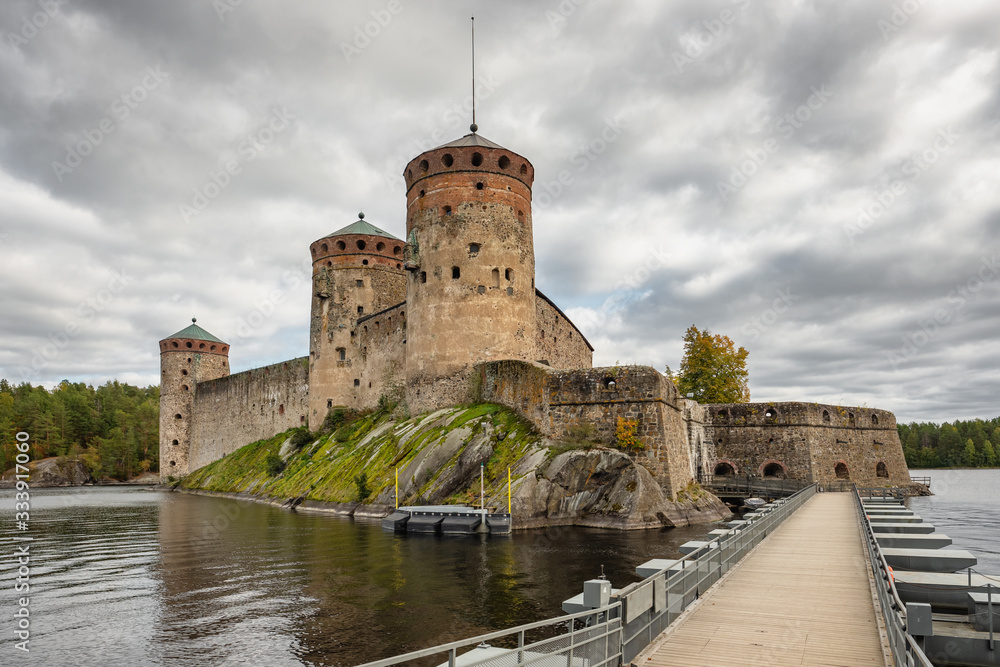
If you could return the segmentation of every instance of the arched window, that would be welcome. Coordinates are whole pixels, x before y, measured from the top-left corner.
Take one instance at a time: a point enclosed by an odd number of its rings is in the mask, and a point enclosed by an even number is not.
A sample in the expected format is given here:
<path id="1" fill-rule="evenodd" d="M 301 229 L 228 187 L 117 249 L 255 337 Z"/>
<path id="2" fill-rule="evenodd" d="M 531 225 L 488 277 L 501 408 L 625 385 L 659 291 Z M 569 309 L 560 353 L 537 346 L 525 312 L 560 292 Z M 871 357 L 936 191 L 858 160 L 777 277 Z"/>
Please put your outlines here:
<path id="1" fill-rule="evenodd" d="M 785 468 L 781 463 L 775 462 L 770 462 L 762 469 L 762 476 L 764 477 L 785 479 L 786 475 Z"/>
<path id="2" fill-rule="evenodd" d="M 845 462 L 838 462 L 835 466 L 835 470 L 834 470 L 836 478 L 839 479 L 850 480 L 850 475 L 849 470 Z"/>
<path id="3" fill-rule="evenodd" d="M 499 275 L 500 277 L 499 268 L 494 268 L 491 273 L 492 275 L 492 287 L 499 287 L 500 280 Z"/>
<path id="4" fill-rule="evenodd" d="M 714 475 L 719 476 L 732 476 L 736 474 L 736 471 L 732 464 L 728 462 L 721 462 L 715 465 L 714 471 Z"/>
<path id="5" fill-rule="evenodd" d="M 889 476 L 888 470 L 886 465 L 883 461 L 879 461 L 876 467 L 876 476 L 880 478 L 888 478 Z"/>

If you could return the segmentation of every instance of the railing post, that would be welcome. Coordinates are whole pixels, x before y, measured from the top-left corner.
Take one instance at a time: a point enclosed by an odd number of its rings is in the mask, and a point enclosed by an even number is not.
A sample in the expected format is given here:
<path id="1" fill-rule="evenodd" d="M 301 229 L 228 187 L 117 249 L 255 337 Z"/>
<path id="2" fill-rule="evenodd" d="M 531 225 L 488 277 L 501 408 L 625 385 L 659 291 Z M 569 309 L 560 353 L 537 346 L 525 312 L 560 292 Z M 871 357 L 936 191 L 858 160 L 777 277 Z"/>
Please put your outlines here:
<path id="1" fill-rule="evenodd" d="M 452 648 L 449 652 L 449 656 L 448 661 L 449 667 L 456 667 L 457 652 L 457 648 Z"/>
<path id="2" fill-rule="evenodd" d="M 989 630 L 989 647 L 991 651 L 994 650 L 994 630 L 992 606 L 992 584 L 988 583 L 986 584 L 987 591 L 987 607 Z"/>
<path id="3" fill-rule="evenodd" d="M 521 664 L 524 658 L 523 651 L 525 639 L 525 633 L 523 630 L 518 633 L 518 649 L 517 664 Z"/>

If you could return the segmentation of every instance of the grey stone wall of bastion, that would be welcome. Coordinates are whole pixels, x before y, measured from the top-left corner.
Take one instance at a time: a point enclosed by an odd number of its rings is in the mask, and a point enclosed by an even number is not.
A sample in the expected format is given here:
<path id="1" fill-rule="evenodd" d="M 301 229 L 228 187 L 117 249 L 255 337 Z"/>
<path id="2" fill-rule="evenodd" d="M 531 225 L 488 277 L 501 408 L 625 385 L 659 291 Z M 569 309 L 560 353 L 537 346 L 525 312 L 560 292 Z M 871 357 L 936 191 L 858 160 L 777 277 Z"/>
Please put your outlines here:
<path id="1" fill-rule="evenodd" d="M 705 405 L 704 437 L 713 451 L 708 457 L 706 472 L 711 474 L 719 463 L 729 463 L 738 475 L 762 475 L 767 466 L 777 464 L 786 478 L 822 482 L 836 480 L 838 463 L 846 467 L 848 478 L 862 485 L 891 486 L 907 485 L 910 481 L 893 413 L 884 410 L 795 402 L 725 404 Z M 880 463 L 884 465 L 884 476 L 879 476 Z"/>
<path id="2" fill-rule="evenodd" d="M 634 366 L 568 370 L 558 370 L 533 362 L 507 360 L 480 364 L 477 368 L 477 393 L 480 400 L 502 404 L 516 410 L 534 424 L 548 438 L 566 437 L 568 429 L 585 424 L 593 425 L 595 439 L 608 446 L 616 445 L 615 432 L 619 416 L 637 422 L 637 433 L 646 448 L 634 454 L 637 461 L 651 472 L 671 499 L 694 478 L 690 457 L 682 402 L 673 383 L 651 367 Z"/>
<path id="3" fill-rule="evenodd" d="M 193 471 L 226 455 L 247 444 L 270 437 L 294 427 L 307 426 L 309 393 L 309 357 L 303 357 L 203 382 L 197 383 L 193 406 L 192 433 L 188 470 Z"/>

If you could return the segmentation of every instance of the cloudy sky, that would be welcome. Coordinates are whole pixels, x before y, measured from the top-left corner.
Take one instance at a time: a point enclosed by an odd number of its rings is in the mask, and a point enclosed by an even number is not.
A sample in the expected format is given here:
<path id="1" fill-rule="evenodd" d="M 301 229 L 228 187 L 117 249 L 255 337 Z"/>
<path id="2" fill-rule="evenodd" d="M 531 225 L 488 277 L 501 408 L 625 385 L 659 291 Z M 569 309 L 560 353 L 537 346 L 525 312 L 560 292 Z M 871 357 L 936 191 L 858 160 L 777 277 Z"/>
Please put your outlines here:
<path id="1" fill-rule="evenodd" d="M 417 153 L 465 134 L 470 121 L 469 16 L 477 15 L 478 121 L 482 135 L 528 157 L 536 167 L 534 214 L 537 284 L 579 324 L 596 348 L 594 364 L 633 363 L 678 367 L 684 330 L 692 324 L 729 336 L 748 349 L 752 400 L 798 400 L 882 407 L 904 421 L 996 417 L 1000 383 L 1000 45 L 1000 5 L 991 0 L 907 1 L 602 0 L 279 2 L 260 0 L 13 0 L 0 3 L 0 374 L 15 382 L 158 382 L 157 342 L 197 317 L 201 325 L 232 344 L 232 367 L 238 371 L 308 353 L 308 243 L 366 214 L 366 220 L 404 237 L 403 166 Z"/>

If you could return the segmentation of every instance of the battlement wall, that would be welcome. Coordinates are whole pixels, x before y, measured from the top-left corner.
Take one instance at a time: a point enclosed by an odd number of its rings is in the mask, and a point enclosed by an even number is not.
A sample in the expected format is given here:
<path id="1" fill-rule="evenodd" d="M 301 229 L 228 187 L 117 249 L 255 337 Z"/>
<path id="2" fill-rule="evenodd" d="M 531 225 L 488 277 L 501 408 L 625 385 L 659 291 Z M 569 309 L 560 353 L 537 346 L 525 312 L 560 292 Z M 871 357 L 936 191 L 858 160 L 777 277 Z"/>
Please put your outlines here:
<path id="1" fill-rule="evenodd" d="M 727 465 L 735 475 L 774 476 L 819 482 L 848 479 L 862 485 L 885 486 L 907 485 L 910 481 L 893 413 L 884 410 L 795 402 L 719 404 L 705 406 L 704 437 L 714 450 L 714 461 L 709 462 L 707 473 L 728 472 Z"/>
<path id="2" fill-rule="evenodd" d="M 553 369 L 538 363 L 506 360 L 478 365 L 478 392 L 480 400 L 502 404 L 516 410 L 533 423 L 546 437 L 578 441 L 586 439 L 610 447 L 617 446 L 616 430 L 619 418 L 637 423 L 635 433 L 644 447 L 632 455 L 655 476 L 665 494 L 672 498 L 693 479 L 681 400 L 673 383 L 651 367 L 636 366 L 566 370 Z"/>
<path id="3" fill-rule="evenodd" d="M 226 455 L 245 445 L 307 423 L 309 386 L 309 361 L 307 356 L 196 384 L 193 407 L 192 433 L 189 457 L 189 470 L 193 471 Z"/>
<path id="4" fill-rule="evenodd" d="M 565 369 L 574 368 L 592 368 L 593 349 L 589 342 L 566 315 L 547 297 L 536 289 L 536 324 L 537 328 L 536 359 L 555 368 Z"/>

